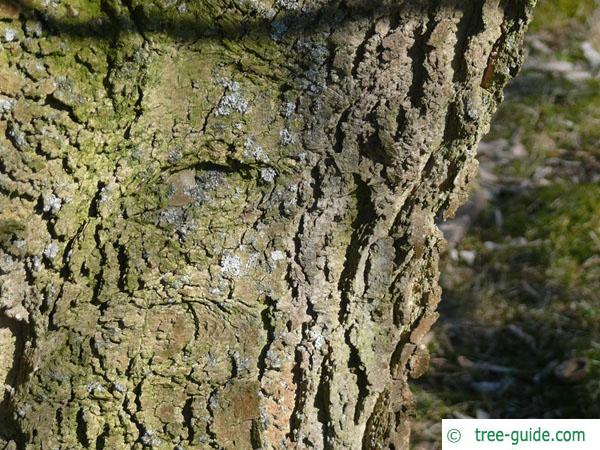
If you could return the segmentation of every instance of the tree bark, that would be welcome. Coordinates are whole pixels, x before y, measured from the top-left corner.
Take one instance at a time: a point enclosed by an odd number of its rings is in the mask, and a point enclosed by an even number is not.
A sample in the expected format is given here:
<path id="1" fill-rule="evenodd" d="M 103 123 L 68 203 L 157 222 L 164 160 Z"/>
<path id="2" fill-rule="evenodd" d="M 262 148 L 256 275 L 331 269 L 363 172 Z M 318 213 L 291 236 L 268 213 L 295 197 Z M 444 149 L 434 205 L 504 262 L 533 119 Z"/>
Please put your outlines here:
<path id="1" fill-rule="evenodd" d="M 443 239 L 435 224 L 457 209 L 476 170 L 475 147 L 487 128 L 504 86 L 521 64 L 521 41 L 535 0 L 425 0 L 421 1 L 347 0 L 215 0 L 180 2 L 173 0 L 31 0 L 19 4 L 1 1 L 0 129 L 1 346 L 7 369 L 0 374 L 6 386 L 3 416 L 5 438 L 12 449 L 408 449 L 410 398 L 407 380 L 423 373 L 429 360 L 422 340 L 435 319 L 440 294 L 437 263 Z"/>

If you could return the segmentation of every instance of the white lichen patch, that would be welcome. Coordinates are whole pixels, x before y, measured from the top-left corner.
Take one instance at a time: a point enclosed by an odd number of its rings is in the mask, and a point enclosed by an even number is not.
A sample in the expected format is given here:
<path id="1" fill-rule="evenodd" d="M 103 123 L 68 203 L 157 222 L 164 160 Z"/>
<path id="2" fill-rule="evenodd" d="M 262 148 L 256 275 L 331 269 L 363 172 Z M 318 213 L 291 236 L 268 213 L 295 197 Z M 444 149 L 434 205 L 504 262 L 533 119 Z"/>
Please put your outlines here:
<path id="1" fill-rule="evenodd" d="M 239 276 L 242 274 L 242 261 L 240 257 L 235 255 L 229 254 L 225 254 L 221 260 L 220 264 L 221 270 L 224 275 L 228 275 Z"/>
<path id="2" fill-rule="evenodd" d="M 167 156 L 167 160 L 168 162 L 173 163 L 177 162 L 181 160 L 183 156 L 181 149 L 177 147 L 170 150 Z"/>
<path id="3" fill-rule="evenodd" d="M 28 20 L 25 24 L 25 31 L 28 37 L 41 37 L 43 32 L 41 23 L 39 21 L 35 20 Z"/>
<path id="4" fill-rule="evenodd" d="M 13 109 L 13 108 L 15 104 L 15 100 L 11 98 L 10 98 L 0 95 L 0 113 L 7 112 L 8 112 Z"/>
<path id="5" fill-rule="evenodd" d="M 15 260 L 12 256 L 8 254 L 4 254 L 4 253 L 0 251 L 0 271 L 5 272 L 9 272 L 15 269 L 16 265 Z"/>
<path id="6" fill-rule="evenodd" d="M 288 10 L 294 10 L 299 8 L 301 3 L 297 0 L 277 0 L 275 4 L 277 6 L 276 7 Z"/>
<path id="7" fill-rule="evenodd" d="M 249 269 L 255 268 L 260 262 L 261 254 L 257 252 L 254 252 L 249 255 L 246 265 L 246 268 Z"/>
<path id="8" fill-rule="evenodd" d="M 105 389 L 99 382 L 95 381 L 91 382 L 86 385 L 86 390 L 90 393 L 100 393 L 105 391 Z"/>
<path id="9" fill-rule="evenodd" d="M 221 116 L 227 116 L 234 112 L 237 112 L 243 115 L 248 109 L 248 103 L 240 91 L 240 87 L 237 82 L 225 80 L 221 82 L 226 88 L 226 94 L 222 97 L 216 110 L 216 115 Z"/>
<path id="10" fill-rule="evenodd" d="M 25 146 L 26 144 L 25 134 L 19 129 L 18 124 L 14 123 L 11 123 L 11 127 L 8 132 L 8 134 L 17 146 L 20 147 Z"/>
<path id="11" fill-rule="evenodd" d="M 260 162 L 266 163 L 269 162 L 269 158 L 262 146 L 258 145 L 253 137 L 247 137 L 247 138 L 244 144 L 244 156 L 249 157 L 247 158 L 252 158 Z"/>
<path id="12" fill-rule="evenodd" d="M 25 248 L 26 244 L 26 241 L 22 239 L 15 239 L 13 242 L 13 244 L 17 249 L 21 249 Z"/>
<path id="13" fill-rule="evenodd" d="M 279 261 L 285 259 L 286 256 L 285 253 L 279 250 L 278 250 L 271 252 L 271 259 L 274 261 Z"/>
<path id="14" fill-rule="evenodd" d="M 127 390 L 126 386 L 118 382 L 115 382 L 113 385 L 114 390 L 120 393 L 125 393 Z"/>
<path id="15" fill-rule="evenodd" d="M 265 168 L 261 170 L 261 178 L 264 182 L 268 183 L 272 183 L 275 179 L 277 174 L 275 170 L 271 168 Z"/>
<path id="16" fill-rule="evenodd" d="M 56 214 L 61 209 L 63 200 L 54 194 L 52 193 L 45 196 L 43 200 L 43 212 L 49 212 L 52 214 Z"/>
<path id="17" fill-rule="evenodd" d="M 191 196 L 197 204 L 201 204 L 207 201 L 212 193 L 216 191 L 224 182 L 224 177 L 223 173 L 217 170 L 207 170 L 196 177 L 195 185 L 186 191 L 186 194 Z"/>
<path id="18" fill-rule="evenodd" d="M 286 118 L 290 118 L 295 112 L 296 108 L 295 104 L 292 102 L 286 102 L 282 104 L 280 111 L 282 116 Z"/>
<path id="19" fill-rule="evenodd" d="M 30 258 L 26 260 L 26 265 L 27 267 L 34 276 L 41 268 L 41 261 L 39 256 L 35 255 Z"/>
<path id="20" fill-rule="evenodd" d="M 193 225 L 190 229 L 190 225 L 187 221 L 187 216 L 183 207 L 167 207 L 160 211 L 159 217 L 156 225 L 168 225 L 175 226 L 178 231 L 185 233 L 190 230 L 194 228 Z"/>
<path id="21" fill-rule="evenodd" d="M 6 42 L 11 42 L 15 40 L 17 36 L 17 31 L 12 28 L 6 28 L 3 33 L 3 40 Z"/>
<path id="22" fill-rule="evenodd" d="M 16 408 L 17 416 L 21 418 L 25 418 L 32 410 L 32 405 L 28 403 L 23 403 L 25 404 L 21 404 Z"/>
<path id="23" fill-rule="evenodd" d="M 285 146 L 294 144 L 296 142 L 296 138 L 295 135 L 286 128 L 280 131 L 280 138 L 281 144 Z"/>
<path id="24" fill-rule="evenodd" d="M 161 441 L 158 437 L 154 436 L 154 432 L 151 430 L 146 430 L 146 431 L 142 436 L 140 439 L 141 443 L 147 446 L 152 447 L 158 446 L 161 445 Z"/>
<path id="25" fill-rule="evenodd" d="M 58 253 L 58 248 L 59 250 L 58 244 L 55 242 L 50 242 L 45 248 L 43 252 L 43 254 L 47 259 L 51 260 L 55 258 Z"/>

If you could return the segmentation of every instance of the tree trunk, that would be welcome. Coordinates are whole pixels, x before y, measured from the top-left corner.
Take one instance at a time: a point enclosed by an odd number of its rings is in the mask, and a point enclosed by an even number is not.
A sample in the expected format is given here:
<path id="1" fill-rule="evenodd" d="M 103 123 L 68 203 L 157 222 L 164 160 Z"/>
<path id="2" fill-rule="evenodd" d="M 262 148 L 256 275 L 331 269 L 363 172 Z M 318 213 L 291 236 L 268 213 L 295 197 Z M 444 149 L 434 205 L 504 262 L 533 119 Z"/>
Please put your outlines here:
<path id="1" fill-rule="evenodd" d="M 423 374 L 429 358 L 421 340 L 435 320 L 439 295 L 437 262 L 443 239 L 435 223 L 457 209 L 476 170 L 475 149 L 501 97 L 501 90 L 520 66 L 522 38 L 534 0 L 377 0 L 212 0 L 183 2 L 175 0 L 34 0 L 0 4 L 2 50 L 0 67 L 1 157 L 0 172 L 1 304 L 0 339 L 5 369 L 0 369 L 6 392 L 3 408 L 5 435 L 11 449 L 408 449 L 410 401 L 407 379 Z"/>

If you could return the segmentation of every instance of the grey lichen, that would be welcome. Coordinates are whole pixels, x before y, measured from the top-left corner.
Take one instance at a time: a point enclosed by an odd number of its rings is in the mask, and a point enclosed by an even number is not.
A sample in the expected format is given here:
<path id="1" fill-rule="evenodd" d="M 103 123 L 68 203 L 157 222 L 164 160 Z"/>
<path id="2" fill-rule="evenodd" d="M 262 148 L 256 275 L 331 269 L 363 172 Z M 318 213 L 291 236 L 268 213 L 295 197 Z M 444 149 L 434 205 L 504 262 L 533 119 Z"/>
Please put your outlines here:
<path id="1" fill-rule="evenodd" d="M 279 250 L 277 250 L 272 252 L 271 253 L 271 258 L 273 261 L 277 261 L 284 260 L 286 257 L 285 253 Z"/>
<path id="2" fill-rule="evenodd" d="M 44 249 L 43 254 L 47 259 L 51 260 L 55 258 L 58 253 L 59 247 L 57 243 L 53 241 L 53 242 L 49 243 Z"/>
<path id="3" fill-rule="evenodd" d="M 8 112 L 13 109 L 14 106 L 16 102 L 15 99 L 14 99 L 0 95 L 0 113 Z"/>
<path id="4" fill-rule="evenodd" d="M 242 270 L 243 268 L 241 259 L 239 256 L 231 254 L 227 254 L 222 257 L 220 265 L 221 266 L 221 270 L 224 275 L 233 276 L 238 276 L 242 274 Z"/>
<path id="5" fill-rule="evenodd" d="M 15 40 L 17 36 L 17 33 L 15 29 L 9 27 L 4 29 L 3 38 L 4 42 L 11 42 Z"/>
<path id="6" fill-rule="evenodd" d="M 43 203 L 43 212 L 49 212 L 52 214 L 56 214 L 61 208 L 64 201 L 53 193 L 51 193 L 44 196 Z"/>
<path id="7" fill-rule="evenodd" d="M 239 84 L 235 81 L 229 80 L 225 80 L 223 83 L 227 89 L 226 94 L 222 97 L 216 110 L 216 114 L 220 116 L 228 116 L 233 112 L 237 112 L 243 114 L 247 112 L 249 106 L 247 101 L 242 94 Z"/>
<path id="8" fill-rule="evenodd" d="M 294 113 L 296 109 L 296 105 L 292 102 L 286 102 L 282 104 L 281 109 L 281 115 L 286 118 L 290 118 Z"/>
<path id="9" fill-rule="evenodd" d="M 265 168 L 261 170 L 261 178 L 264 182 L 269 183 L 273 183 L 277 175 L 276 171 L 272 168 L 268 167 L 270 168 Z"/>
<path id="10" fill-rule="evenodd" d="M 296 142 L 296 138 L 294 134 L 289 130 L 286 128 L 280 131 L 280 136 L 281 144 L 285 146 L 291 145 L 295 143 Z"/>
<path id="11" fill-rule="evenodd" d="M 267 163 L 269 162 L 269 158 L 263 147 L 257 144 L 254 137 L 249 136 L 244 143 L 244 156 L 249 157 L 247 158 L 252 158 L 260 162 Z"/>

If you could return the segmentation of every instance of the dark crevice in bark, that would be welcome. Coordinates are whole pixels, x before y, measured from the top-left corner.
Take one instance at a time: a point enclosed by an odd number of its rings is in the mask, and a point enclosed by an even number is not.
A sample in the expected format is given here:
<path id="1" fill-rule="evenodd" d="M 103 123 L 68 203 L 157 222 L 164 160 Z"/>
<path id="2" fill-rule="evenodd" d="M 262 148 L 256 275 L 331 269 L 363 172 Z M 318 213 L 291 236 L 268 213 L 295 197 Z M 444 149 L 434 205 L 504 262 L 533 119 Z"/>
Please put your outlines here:
<path id="1" fill-rule="evenodd" d="M 48 314 L 48 330 L 53 331 L 59 330 L 54 320 L 54 318 L 57 309 L 58 303 L 62 297 L 62 295 L 64 288 L 64 283 L 61 283 L 59 293 L 55 297 L 52 302 L 51 308 Z M 46 291 L 46 295 L 52 295 L 50 292 Z"/>
<path id="2" fill-rule="evenodd" d="M 76 434 L 78 442 L 85 448 L 89 448 L 90 443 L 87 437 L 87 425 L 84 416 L 84 412 L 83 408 L 80 408 L 77 413 L 76 418 L 77 425 L 76 430 Z"/>
<path id="3" fill-rule="evenodd" d="M 302 352 L 296 347 L 295 356 L 295 364 L 292 370 L 293 377 L 293 381 L 296 387 L 296 391 L 294 397 L 294 407 L 290 419 L 290 427 L 288 436 L 291 441 L 295 443 L 297 430 L 299 430 L 301 426 L 301 413 L 304 409 L 304 405 L 306 401 L 306 383 L 301 365 L 302 365 Z"/>
<path id="4" fill-rule="evenodd" d="M 361 251 L 367 243 L 376 222 L 377 216 L 371 196 L 371 189 L 366 182 L 362 180 L 359 174 L 354 174 L 356 202 L 356 215 L 352 225 L 354 231 L 347 249 L 342 272 L 338 284 L 341 300 L 338 319 L 342 325 L 346 322 L 352 297 L 354 280 L 357 274 L 361 256 Z M 368 394 L 368 378 L 358 350 L 351 341 L 351 327 L 345 330 L 344 338 L 350 353 L 348 364 L 350 372 L 354 374 L 359 392 L 354 415 L 354 421 L 358 424 L 365 400 Z"/>
<path id="5" fill-rule="evenodd" d="M 333 446 L 330 425 L 332 420 L 331 416 L 330 407 L 331 402 L 330 393 L 331 370 L 330 363 L 330 354 L 328 353 L 323 359 L 320 370 L 319 384 L 317 390 L 315 398 L 314 405 L 317 410 L 317 419 L 321 425 L 324 450 L 330 450 L 334 448 Z"/>
<path id="6" fill-rule="evenodd" d="M 358 77 L 360 66 L 364 60 L 366 56 L 367 52 L 367 47 L 372 37 L 376 35 L 376 21 L 370 25 L 362 41 L 357 48 L 355 52 L 354 59 L 352 63 L 352 67 L 351 72 L 353 78 L 357 79 Z"/>
<path id="7" fill-rule="evenodd" d="M 104 285 L 104 267 L 108 265 L 108 257 L 100 236 L 102 229 L 101 225 L 97 225 L 94 233 L 94 237 L 97 249 L 100 254 L 100 264 L 99 262 L 100 270 L 94 277 L 93 293 L 92 294 L 91 303 L 95 305 L 101 305 L 100 298 L 100 294 Z"/>
<path id="8" fill-rule="evenodd" d="M 144 13 L 142 5 L 134 7 L 131 0 L 121 0 L 121 2 L 125 7 L 129 13 L 129 17 L 135 28 L 140 35 L 146 40 L 147 39 L 144 33 L 145 28 L 144 25 L 144 19 L 145 21 Z"/>
<path id="9" fill-rule="evenodd" d="M 109 434 L 110 430 L 108 424 L 105 424 L 102 432 L 96 439 L 95 446 L 95 450 L 105 450 L 106 448 L 106 440 Z"/>
<path id="10" fill-rule="evenodd" d="M 43 195 L 40 194 L 37 199 L 34 206 L 33 207 L 33 211 L 39 216 L 46 222 L 49 222 L 52 218 L 51 212 L 49 211 L 44 211 L 44 200 Z"/>
<path id="11" fill-rule="evenodd" d="M 38 11 L 30 2 L 13 0 L 25 16 L 35 16 L 46 28 L 55 32 L 80 37 L 93 37 L 109 39 L 115 36 L 136 33 L 143 35 L 153 32 L 163 32 L 176 39 L 194 41 L 203 38 L 216 36 L 229 39 L 240 38 L 251 35 L 257 39 L 271 39 L 272 25 L 275 20 L 288 26 L 287 34 L 308 29 L 322 32 L 325 25 L 330 27 L 332 16 L 338 20 L 358 20 L 384 15 L 394 16 L 402 13 L 403 2 L 391 5 L 385 0 L 369 0 L 355 1 L 351 4 L 334 2 L 323 2 L 318 8 L 306 10 L 300 8 L 280 9 L 274 17 L 257 17 L 253 20 L 247 20 L 247 16 L 241 16 L 239 22 L 221 21 L 216 17 L 211 20 L 195 17 L 184 17 L 174 18 L 159 7 L 151 12 L 140 5 L 133 7 L 133 3 L 128 0 L 117 2 L 113 0 L 102 0 L 99 5 L 106 17 L 101 19 L 78 20 L 71 17 L 67 19 Z M 338 19 L 335 14 L 341 10 L 345 12 L 344 17 Z"/>
<path id="12" fill-rule="evenodd" d="M 388 159 L 388 153 L 386 148 L 382 142 L 379 134 L 380 130 L 380 122 L 377 110 L 380 104 L 378 101 L 366 115 L 364 119 L 365 124 L 370 125 L 371 129 L 363 133 L 360 137 L 360 151 L 362 155 L 374 162 L 379 163 L 386 164 Z"/>
<path id="13" fill-rule="evenodd" d="M 107 52 L 106 57 L 106 61 L 107 69 L 105 74 L 102 80 L 102 84 L 106 93 L 108 98 L 110 99 L 113 111 L 117 112 L 117 107 L 114 89 L 114 87 L 110 79 L 113 72 L 115 63 L 114 58 L 111 52 Z M 116 35 L 112 40 L 112 44 L 115 45 L 117 44 L 117 39 Z M 103 0 L 101 3 L 102 4 L 106 3 Z"/>
<path id="14" fill-rule="evenodd" d="M 75 123 L 80 124 L 85 124 L 77 116 L 72 106 L 65 103 L 52 94 L 47 96 L 46 96 L 44 104 L 56 110 L 66 112 L 70 119 Z"/>
<path id="15" fill-rule="evenodd" d="M 4 195 L 7 198 L 12 200 L 18 198 L 27 201 L 35 201 L 35 196 L 25 193 L 16 192 L 16 191 L 8 189 L 4 186 L 0 186 L 0 194 Z M 0 167 L 0 172 L 10 178 L 10 175 L 3 173 Z"/>
<path id="16" fill-rule="evenodd" d="M 318 208 L 318 202 L 323 196 L 323 192 L 321 188 L 321 183 L 323 178 L 321 174 L 321 165 L 322 161 L 320 161 L 312 168 L 311 173 L 312 180 L 311 183 L 311 187 L 313 191 L 312 200 L 313 198 L 313 204 L 309 207 L 308 212 L 315 212 Z"/>
<path id="17" fill-rule="evenodd" d="M 276 301 L 270 297 L 266 297 L 265 302 L 266 307 L 262 310 L 261 315 L 263 324 L 263 328 L 266 332 L 266 341 L 261 351 L 258 359 L 259 381 L 263 378 L 266 368 L 266 359 L 271 345 L 275 339 L 275 327 L 273 317 L 276 307 Z"/>
<path id="18" fill-rule="evenodd" d="M 407 53 L 411 60 L 412 70 L 412 75 L 411 84 L 408 91 L 408 96 L 414 108 L 422 108 L 425 97 L 424 94 L 424 85 L 428 75 L 425 65 L 431 47 L 427 44 L 437 23 L 435 19 L 434 12 L 430 10 L 425 30 L 415 30 L 413 45 L 409 48 Z"/>
<path id="19" fill-rule="evenodd" d="M 248 179 L 253 178 L 256 168 L 237 159 L 227 157 L 226 160 L 229 165 L 215 163 L 208 161 L 203 161 L 193 164 L 192 167 L 198 172 L 197 177 L 201 176 L 201 172 L 220 172 L 226 174 L 238 173 L 243 177 Z"/>
<path id="20" fill-rule="evenodd" d="M 119 276 L 117 286 L 121 292 L 130 292 L 127 286 L 127 282 L 128 264 L 129 264 L 127 252 L 125 246 L 118 242 L 113 243 L 114 248 L 117 252 L 117 259 L 119 270 Z"/>
<path id="21" fill-rule="evenodd" d="M 438 192 L 441 197 L 437 199 L 438 203 L 445 202 L 445 197 L 450 196 L 453 192 L 456 178 L 460 171 L 466 161 L 467 157 L 464 155 L 456 159 L 451 160 L 447 160 L 447 175 L 437 188 Z"/>
<path id="22" fill-rule="evenodd" d="M 344 335 L 346 344 L 350 350 L 350 355 L 348 361 L 348 367 L 351 373 L 355 374 L 356 380 L 356 384 L 358 388 L 358 395 L 356 401 L 356 405 L 354 413 L 354 420 L 355 424 L 359 424 L 364 408 L 364 403 L 368 397 L 369 391 L 368 387 L 369 385 L 367 372 L 365 367 L 361 360 L 359 351 L 351 340 L 351 328 L 346 330 Z"/>
<path id="23" fill-rule="evenodd" d="M 405 131 L 406 121 L 406 112 L 405 108 L 401 105 L 399 105 L 398 110 L 396 117 L 396 131 L 394 136 L 396 141 L 401 141 L 402 135 Z"/>
<path id="24" fill-rule="evenodd" d="M 182 414 L 184 421 L 185 426 L 187 429 L 187 439 L 189 443 L 193 443 L 194 439 L 193 413 L 193 409 L 192 407 L 194 399 L 193 397 L 189 397 L 186 401 L 182 409 Z"/>
<path id="25" fill-rule="evenodd" d="M 350 298 L 352 290 L 353 281 L 357 273 L 361 249 L 368 239 L 377 219 L 377 214 L 371 196 L 371 189 L 359 174 L 354 174 L 354 182 L 356 187 L 354 191 L 356 199 L 356 214 L 352 225 L 353 233 L 344 258 L 344 266 L 342 270 L 338 284 L 338 289 L 342 299 L 339 312 L 339 318 L 340 322 L 344 321 L 348 313 L 348 308 L 351 300 Z"/>
<path id="26" fill-rule="evenodd" d="M 204 117 L 202 125 L 200 129 L 202 134 L 205 135 L 207 130 L 209 119 L 213 116 L 214 112 L 217 108 L 220 102 L 217 102 L 208 112 Z"/>
<path id="27" fill-rule="evenodd" d="M 58 430 L 62 430 L 63 426 L 64 419 L 63 412 L 63 411 L 59 406 L 56 410 L 55 415 L 55 422 L 57 425 Z"/>
<path id="28" fill-rule="evenodd" d="M 136 83 L 137 93 L 137 98 L 132 108 L 135 114 L 135 116 L 126 127 L 123 135 L 126 140 L 131 138 L 131 133 L 132 127 L 136 124 L 143 114 L 143 110 L 142 106 L 144 94 L 144 87 L 142 83 Z"/>
<path id="29" fill-rule="evenodd" d="M 99 181 L 96 188 L 96 192 L 90 202 L 90 205 L 88 211 L 88 217 L 98 217 L 98 208 L 100 200 L 102 196 L 102 192 L 106 185 L 103 181 Z"/>
<path id="30" fill-rule="evenodd" d="M 292 369 L 292 380 L 296 387 L 294 399 L 294 407 L 290 419 L 288 437 L 291 441 L 295 441 L 295 434 L 301 425 L 301 420 L 299 415 L 303 408 L 305 387 L 303 384 L 303 372 L 301 367 L 302 359 L 302 354 L 296 346 L 294 357 L 295 357 L 295 363 Z M 297 299 L 300 297 L 297 276 L 294 269 L 297 268 L 302 275 L 304 283 L 308 281 L 308 276 L 304 271 L 301 259 L 302 251 L 302 237 L 304 233 L 304 222 L 306 219 L 306 213 L 299 218 L 298 227 L 293 238 L 294 247 L 293 262 L 289 264 L 286 273 L 286 280 L 291 290 L 292 298 Z M 313 172 L 317 170 L 318 166 L 314 166 Z"/>
<path id="31" fill-rule="evenodd" d="M 333 149 L 335 153 L 342 153 L 343 149 L 343 145 L 345 136 L 344 127 L 347 123 L 350 115 L 352 111 L 352 106 L 348 106 L 340 115 L 338 121 L 335 128 L 334 138 Z"/>
<path id="32" fill-rule="evenodd" d="M 214 413 L 213 406 L 215 398 L 218 394 L 218 388 L 214 388 L 211 392 L 209 396 L 206 408 L 208 413 L 209 413 L 210 417 L 206 424 L 206 434 L 210 439 L 211 442 L 209 444 L 211 448 L 222 448 L 217 445 L 217 436 L 214 431 L 212 427 L 214 419 Z"/>
<path id="33" fill-rule="evenodd" d="M 328 51 L 328 55 L 326 63 L 327 70 L 326 68 L 327 77 L 326 82 L 329 84 L 335 84 L 334 79 L 334 75 L 340 79 L 342 79 L 347 75 L 341 69 L 334 66 L 336 47 L 329 39 L 326 43 Z"/>
<path id="34" fill-rule="evenodd" d="M 188 302 L 184 302 L 187 307 L 194 322 L 194 338 L 192 342 L 188 345 L 192 345 L 200 339 L 200 318 L 194 307 L 194 305 Z"/>
<path id="35" fill-rule="evenodd" d="M 72 274 L 71 268 L 69 264 L 70 255 L 71 255 L 73 251 L 78 238 L 85 229 L 88 223 L 86 220 L 78 229 L 73 236 L 67 242 L 64 249 L 62 257 L 62 265 L 59 273 L 61 277 L 65 280 L 70 279 Z"/>
<path id="36" fill-rule="evenodd" d="M 460 118 L 459 112 L 458 110 L 459 106 L 457 102 L 452 102 L 448 107 L 445 124 L 443 138 L 443 143 L 449 147 L 454 143 L 460 139 L 465 134 L 464 125 Z"/>
<path id="37" fill-rule="evenodd" d="M 379 394 L 372 412 L 366 423 L 365 430 L 362 439 L 362 443 L 361 450 L 371 450 L 377 448 L 379 440 L 385 443 L 385 436 L 378 436 L 377 432 L 382 429 L 384 430 L 387 428 L 381 416 L 385 415 L 388 408 L 389 400 L 389 393 L 385 390 Z"/>
<path id="38" fill-rule="evenodd" d="M 457 26 L 457 41 L 455 46 L 453 59 L 451 65 L 453 69 L 453 81 L 455 84 L 464 82 L 467 78 L 467 63 L 465 56 L 469 39 L 483 31 L 485 27 L 483 20 L 483 12 L 484 0 L 472 0 L 467 2 L 463 2 L 462 16 Z"/>
<path id="39" fill-rule="evenodd" d="M 405 369 L 399 365 L 400 364 L 402 353 L 405 347 L 409 342 L 409 333 L 402 333 L 400 337 L 392 354 L 390 361 L 390 374 L 393 379 L 400 379 L 402 374 L 398 371 L 401 371 Z"/>
<path id="40" fill-rule="evenodd" d="M 103 357 L 100 353 L 98 349 L 98 341 L 93 337 L 88 340 L 90 353 L 93 357 L 97 359 L 102 371 L 106 371 L 106 365 Z M 111 381 L 105 373 L 101 372 L 98 373 L 95 369 L 94 372 L 103 377 L 109 384 Z"/>
<path id="41" fill-rule="evenodd" d="M 143 380 L 134 387 L 133 392 L 135 396 L 133 400 L 133 404 L 127 395 L 124 402 L 123 409 L 128 415 L 130 420 L 136 427 L 138 431 L 138 440 L 141 439 L 145 432 L 145 428 L 138 418 L 136 412 L 142 411 L 141 400 L 141 392 Z"/>

